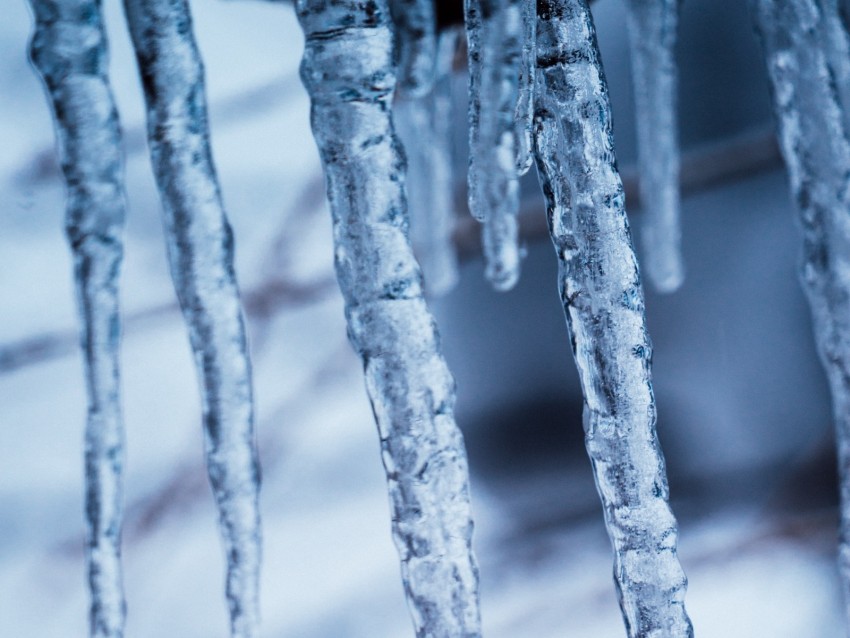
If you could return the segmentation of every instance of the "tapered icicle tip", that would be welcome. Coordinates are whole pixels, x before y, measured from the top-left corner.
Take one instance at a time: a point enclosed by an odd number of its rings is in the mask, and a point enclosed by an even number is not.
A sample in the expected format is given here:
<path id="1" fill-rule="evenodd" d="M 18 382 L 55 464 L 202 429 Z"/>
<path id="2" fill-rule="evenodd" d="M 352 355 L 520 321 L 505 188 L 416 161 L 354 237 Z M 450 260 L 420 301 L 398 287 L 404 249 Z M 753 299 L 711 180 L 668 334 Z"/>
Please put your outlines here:
<path id="1" fill-rule="evenodd" d="M 531 52 L 524 47 L 528 37 L 523 3 L 519 0 L 464 0 L 468 49 L 469 85 L 469 141 L 468 196 L 470 211 L 475 218 L 484 223 L 483 239 L 487 278 L 496 289 L 503 291 L 512 287 L 519 278 L 520 264 L 516 216 L 519 211 L 518 161 L 523 154 L 522 144 L 530 124 L 528 117 L 532 102 L 529 82 L 521 82 L 521 75 L 530 73 L 534 65 L 524 64 Z"/>
<path id="2" fill-rule="evenodd" d="M 648 236 L 643 241 L 644 253 L 642 263 L 642 268 L 654 291 L 660 294 L 671 294 L 677 292 L 685 282 L 685 269 L 679 250 L 673 249 L 659 253 L 660 247 L 658 241 Z M 649 228 L 644 230 L 645 236 L 650 234 Z"/>
<path id="3" fill-rule="evenodd" d="M 678 0 L 627 0 L 627 20 L 634 91 L 638 145 L 639 185 L 643 212 L 643 240 L 644 254 L 641 260 L 647 277 L 655 290 L 661 293 L 672 293 L 682 285 L 685 275 L 681 247 L 679 177 L 680 157 L 678 145 L 677 96 L 677 72 L 675 59 L 678 19 Z"/>

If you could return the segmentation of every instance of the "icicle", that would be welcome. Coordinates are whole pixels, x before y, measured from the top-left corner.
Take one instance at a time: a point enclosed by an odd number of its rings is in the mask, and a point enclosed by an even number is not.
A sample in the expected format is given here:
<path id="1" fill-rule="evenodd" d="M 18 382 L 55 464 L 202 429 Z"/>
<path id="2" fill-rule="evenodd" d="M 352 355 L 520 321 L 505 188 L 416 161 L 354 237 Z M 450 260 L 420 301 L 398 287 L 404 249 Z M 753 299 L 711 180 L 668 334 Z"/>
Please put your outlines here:
<path id="1" fill-rule="evenodd" d="M 825 50 L 836 87 L 839 103 L 843 112 L 844 128 L 850 132 L 850 40 L 841 17 L 837 0 L 819 0 L 823 13 L 823 18 L 821 25 Z"/>
<path id="2" fill-rule="evenodd" d="M 242 638 L 257 636 L 258 621 L 258 577 L 260 561 L 260 526 L 258 506 L 259 468 L 254 443 L 252 385 L 245 330 L 233 265 L 233 237 L 223 207 L 209 145 L 202 62 L 192 34 L 190 13 L 185 0 L 125 0 L 125 9 L 145 91 L 152 161 L 163 204 L 169 258 L 175 286 L 188 327 L 202 389 L 208 472 L 218 506 L 227 560 L 227 590 L 232 636 Z"/>
<path id="3" fill-rule="evenodd" d="M 520 72 L 518 98 L 515 117 L 517 125 L 517 168 L 519 175 L 523 175 L 529 170 L 533 163 L 533 126 L 534 104 L 534 90 L 536 59 L 536 0 L 522 0 L 522 15 L 524 32 Z"/>
<path id="4" fill-rule="evenodd" d="M 836 19 L 835 3 L 822 0 L 752 0 L 752 11 L 761 39 L 770 78 L 780 143 L 793 193 L 799 209 L 803 234 L 802 282 L 810 303 L 820 355 L 830 383 L 836 427 L 841 487 L 841 509 L 839 566 L 850 623 L 850 226 L 847 219 L 850 202 L 850 141 L 830 73 L 831 43 L 823 37 L 824 22 Z"/>
<path id="5" fill-rule="evenodd" d="M 421 98 L 412 98 L 395 103 L 395 119 L 408 161 L 407 186 L 411 241 L 422 269 L 427 290 L 434 295 L 445 294 L 455 286 L 458 280 L 458 261 L 452 238 L 455 222 L 453 195 L 454 189 L 452 166 L 452 132 L 454 119 L 451 90 L 452 82 L 452 66 L 460 34 L 459 29 L 448 29 L 439 35 L 435 81 L 431 92 Z"/>
<path id="6" fill-rule="evenodd" d="M 436 18 L 434 0 L 389 0 L 390 8 L 396 27 L 396 47 L 399 56 L 398 87 L 399 91 L 412 97 L 421 97 L 429 93 L 433 85 L 437 50 Z"/>
<path id="7" fill-rule="evenodd" d="M 46 0 L 31 0 L 36 23 L 30 49 L 31 59 L 45 82 L 53 108 L 60 156 L 67 187 L 67 233 L 73 252 L 77 295 L 81 326 L 81 344 L 85 357 L 88 411 L 85 439 L 85 461 L 88 577 L 91 597 L 90 614 L 90 636 L 98 638 L 122 637 L 126 612 L 121 571 L 122 481 L 124 454 L 124 436 L 120 402 L 118 278 L 123 255 L 123 232 L 125 208 L 119 122 L 107 75 L 107 45 L 99 0 L 76 0 L 57 3 Z"/>
<path id="8" fill-rule="evenodd" d="M 599 59 L 592 19 L 585 0 L 538 0 L 538 57 L 535 142 L 539 173 L 547 204 L 551 236 L 560 260 L 559 286 L 585 398 L 584 417 L 587 449 L 592 462 L 615 555 L 615 577 L 628 634 L 632 638 L 654 636 L 673 638 L 692 637 L 692 629 L 683 604 L 687 581 L 676 556 L 677 525 L 668 503 L 668 489 L 663 458 L 655 431 L 656 411 L 650 375 L 651 347 L 645 324 L 643 294 L 624 208 L 624 195 L 615 162 L 607 88 Z"/>
<path id="9" fill-rule="evenodd" d="M 637 123 L 641 203 L 646 221 L 644 227 L 644 269 L 654 287 L 661 293 L 675 292 L 683 283 L 684 271 L 681 249 L 679 178 L 679 157 L 676 106 L 677 76 L 675 60 L 679 0 L 627 0 L 628 23 Z"/>
<path id="10" fill-rule="evenodd" d="M 395 82 L 392 60 L 392 38 L 386 0 L 298 0 L 297 11 L 307 39 L 301 74 L 312 101 L 312 127 L 324 166 L 334 224 L 336 272 L 345 301 L 350 339 L 363 361 L 368 390 L 379 431 L 391 503 L 394 537 L 401 558 L 404 586 L 418 637 L 446 636 L 472 638 L 480 636 L 477 568 L 471 550 L 472 523 L 469 502 L 467 465 L 462 436 L 453 419 L 454 381 L 440 352 L 438 331 L 423 299 L 420 272 L 407 240 L 407 214 L 404 190 L 404 160 L 392 125 L 391 106 Z"/>
<path id="11" fill-rule="evenodd" d="M 522 0 L 464 0 L 469 57 L 469 115 L 470 127 L 469 208 L 474 217 L 484 222 L 483 239 L 487 278 L 497 290 L 508 290 L 516 284 L 519 276 L 521 255 L 518 244 L 518 227 L 516 217 L 519 210 L 517 108 L 520 99 L 519 74 L 524 38 Z"/>

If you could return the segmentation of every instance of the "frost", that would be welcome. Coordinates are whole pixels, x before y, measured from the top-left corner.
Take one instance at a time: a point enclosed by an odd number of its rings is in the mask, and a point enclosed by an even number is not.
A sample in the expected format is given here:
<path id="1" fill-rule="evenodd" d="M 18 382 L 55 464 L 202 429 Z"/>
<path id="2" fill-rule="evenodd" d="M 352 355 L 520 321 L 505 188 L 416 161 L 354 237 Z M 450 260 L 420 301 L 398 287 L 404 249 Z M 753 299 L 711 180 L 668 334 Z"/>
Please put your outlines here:
<path id="1" fill-rule="evenodd" d="M 75 280 L 81 327 L 81 344 L 84 355 L 88 401 L 88 415 L 85 433 L 85 504 L 88 527 L 86 545 L 90 594 L 90 635 L 99 638 L 119 638 L 123 633 L 126 611 L 122 584 L 121 549 L 124 437 L 120 398 L 118 277 L 123 256 L 123 233 L 125 208 L 119 122 L 107 75 L 107 47 L 99 1 L 83 0 L 55 3 L 44 0 L 31 0 L 36 22 L 31 45 L 31 59 L 45 82 L 54 113 L 59 151 L 67 188 L 66 232 L 73 252 Z"/>
<path id="2" fill-rule="evenodd" d="M 401 558 L 404 586 L 418 636 L 480 637 L 477 567 L 471 551 L 472 520 L 470 514 L 467 462 L 462 437 L 453 417 L 455 384 L 440 351 L 437 329 L 423 299 L 421 274 L 408 242 L 403 157 L 392 123 L 391 106 L 395 84 L 392 33 L 386 0 L 300 0 L 296 6 L 306 39 L 301 73 L 312 102 L 311 124 L 324 166 L 333 219 L 336 272 L 345 301 L 350 340 L 363 361 L 367 387 L 379 431 L 392 511 L 393 533 Z"/>
<path id="3" fill-rule="evenodd" d="M 163 204 L 168 253 L 174 283 L 188 329 L 201 386 L 208 473 L 218 507 L 227 563 L 227 592 L 232 636 L 240 638 L 256 637 L 258 628 L 258 586 L 260 559 L 259 468 L 254 442 L 252 384 L 244 321 L 233 266 L 233 236 L 224 211 L 210 151 L 202 63 L 192 34 L 191 19 L 186 0 L 125 0 L 125 10 L 138 61 L 147 105 L 148 134 L 154 171 Z"/>
<path id="4" fill-rule="evenodd" d="M 615 577 L 629 637 L 691 637 L 693 632 L 683 604 L 687 582 L 676 554 L 677 525 L 669 506 L 664 462 L 655 431 L 656 409 L 650 374 L 651 346 L 645 323 L 643 294 L 625 212 L 622 185 L 615 165 L 608 94 L 596 44 L 594 25 L 585 0 L 539 0 L 537 38 L 536 151 L 539 174 L 546 199 L 551 236 L 560 261 L 559 286 L 584 395 L 584 418 L 587 449 L 592 463 L 615 556 Z"/>

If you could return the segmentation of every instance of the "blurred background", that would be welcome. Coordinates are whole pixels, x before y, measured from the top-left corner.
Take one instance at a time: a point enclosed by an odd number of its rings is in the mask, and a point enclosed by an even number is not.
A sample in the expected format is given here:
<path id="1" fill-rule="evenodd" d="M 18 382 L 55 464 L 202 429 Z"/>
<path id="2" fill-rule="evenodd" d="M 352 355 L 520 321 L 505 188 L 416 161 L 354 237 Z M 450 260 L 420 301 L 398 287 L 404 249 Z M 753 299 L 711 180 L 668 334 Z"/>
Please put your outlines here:
<path id="1" fill-rule="evenodd" d="M 799 242 L 793 207 L 775 145 L 763 66 L 744 3 L 733 0 L 691 0 L 682 5 L 680 45 L 680 135 L 685 157 L 683 223 L 687 279 L 681 291 L 664 297 L 646 291 L 661 439 L 666 454 L 674 508 L 681 522 L 680 557 L 690 579 L 688 606 L 698 637 L 841 637 L 841 606 L 836 567 L 837 492 L 828 393 L 815 353 L 808 310 L 797 280 Z M 319 162 L 308 128 L 308 99 L 297 76 L 303 41 L 291 7 L 270 2 L 193 2 L 196 35 L 206 64 L 214 154 L 237 244 L 238 273 L 250 323 L 263 473 L 264 556 L 262 606 L 265 637 L 399 637 L 411 635 L 393 543 L 378 443 L 356 356 L 347 343 L 340 296 L 333 275 L 330 225 Z M 557 260 L 544 231 L 542 200 L 533 170 L 523 184 L 526 257 L 519 287 L 506 294 L 489 289 L 469 224 L 461 220 L 463 262 L 459 287 L 432 303 L 459 389 L 457 412 L 470 456 L 485 631 L 490 638 L 611 638 L 624 635 L 611 576 L 611 554 L 583 442 L 580 393 L 556 285 Z M 70 255 L 63 235 L 64 193 L 53 152 L 53 129 L 42 88 L 25 57 L 32 21 L 25 1 L 8 2 L 0 26 L 0 349 L 0 636 L 85 636 L 87 609 L 83 548 L 82 451 L 85 399 L 77 342 Z M 142 98 L 119 3 L 107 3 L 112 80 L 125 130 L 129 209 L 122 291 L 124 317 L 123 376 L 127 450 L 124 556 L 129 636 L 224 637 L 227 625 L 223 593 L 224 562 L 204 468 L 199 400 L 188 344 L 167 272 L 157 196 L 145 148 Z M 617 152 L 628 185 L 634 183 L 635 135 L 623 3 L 599 0 L 593 8 L 613 105 Z M 456 147 L 464 149 L 466 134 L 462 97 L 456 113 Z M 462 151 L 456 159 L 457 179 L 466 179 Z M 630 210 L 635 235 L 641 231 L 640 210 Z M 465 92 L 465 76 L 457 74 L 457 92 Z"/>

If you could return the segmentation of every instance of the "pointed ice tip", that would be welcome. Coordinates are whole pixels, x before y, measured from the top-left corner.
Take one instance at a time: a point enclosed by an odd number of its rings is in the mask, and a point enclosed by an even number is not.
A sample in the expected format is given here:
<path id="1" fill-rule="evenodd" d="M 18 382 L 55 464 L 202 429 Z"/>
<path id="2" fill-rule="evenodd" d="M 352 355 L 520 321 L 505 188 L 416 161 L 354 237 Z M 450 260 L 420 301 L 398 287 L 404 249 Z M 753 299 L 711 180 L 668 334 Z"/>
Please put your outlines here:
<path id="1" fill-rule="evenodd" d="M 488 267 L 485 274 L 487 279 L 490 283 L 495 291 L 500 292 L 506 292 L 514 288 L 519 281 L 520 269 L 518 265 L 513 268 L 496 268 Z"/>
<path id="2" fill-rule="evenodd" d="M 677 264 L 673 267 L 667 269 L 662 272 L 658 272 L 658 270 L 649 269 L 648 278 L 654 291 L 660 294 L 670 294 L 674 293 L 680 289 L 684 282 L 685 276 L 684 269 L 681 264 Z"/>

